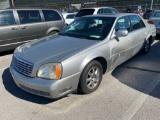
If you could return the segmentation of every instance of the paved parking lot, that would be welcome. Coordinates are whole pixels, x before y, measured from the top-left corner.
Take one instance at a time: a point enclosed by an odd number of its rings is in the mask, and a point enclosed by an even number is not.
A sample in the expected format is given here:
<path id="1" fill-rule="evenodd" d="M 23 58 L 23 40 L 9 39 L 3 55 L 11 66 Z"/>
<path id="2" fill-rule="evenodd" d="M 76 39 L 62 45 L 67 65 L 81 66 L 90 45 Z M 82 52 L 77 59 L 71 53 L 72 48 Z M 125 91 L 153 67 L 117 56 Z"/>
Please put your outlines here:
<path id="1" fill-rule="evenodd" d="M 3 53 L 0 57 L 0 108 L 0 120 L 31 120 L 29 119 L 38 120 L 131 120 L 160 120 L 160 43 L 157 39 L 152 46 L 149 54 L 142 56 L 138 55 L 128 61 L 122 65 L 104 75 L 103 80 L 98 90 L 91 94 L 87 95 L 75 94 L 71 94 L 67 97 L 58 100 L 54 100 L 41 97 L 28 93 L 18 88 L 14 83 L 8 68 L 11 62 L 12 52 Z"/>

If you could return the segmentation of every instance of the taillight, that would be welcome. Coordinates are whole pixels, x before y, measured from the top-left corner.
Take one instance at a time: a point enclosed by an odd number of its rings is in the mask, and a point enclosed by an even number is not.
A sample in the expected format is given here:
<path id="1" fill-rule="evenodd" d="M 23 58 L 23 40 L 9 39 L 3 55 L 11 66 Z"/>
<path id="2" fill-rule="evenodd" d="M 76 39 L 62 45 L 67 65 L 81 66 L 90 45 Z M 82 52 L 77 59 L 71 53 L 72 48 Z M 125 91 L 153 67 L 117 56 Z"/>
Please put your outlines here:
<path id="1" fill-rule="evenodd" d="M 146 21 L 150 24 L 155 24 L 151 21 Z"/>

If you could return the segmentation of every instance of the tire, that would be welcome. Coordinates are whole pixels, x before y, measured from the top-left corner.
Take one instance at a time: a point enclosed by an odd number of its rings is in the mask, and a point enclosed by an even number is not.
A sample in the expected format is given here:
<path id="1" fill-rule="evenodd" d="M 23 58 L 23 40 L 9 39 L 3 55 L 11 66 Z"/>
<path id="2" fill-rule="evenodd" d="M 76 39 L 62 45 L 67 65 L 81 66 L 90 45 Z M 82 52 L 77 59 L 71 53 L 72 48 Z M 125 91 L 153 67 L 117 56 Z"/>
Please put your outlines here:
<path id="1" fill-rule="evenodd" d="M 60 32 L 56 31 L 51 31 L 48 35 L 48 36 L 55 35 L 56 35 Z"/>
<path id="2" fill-rule="evenodd" d="M 92 61 L 86 66 L 81 75 L 80 78 L 78 89 L 78 91 L 84 94 L 88 94 L 94 92 L 99 86 L 102 80 L 103 71 L 102 66 L 98 61 L 94 60 Z"/>
<path id="3" fill-rule="evenodd" d="M 149 39 L 147 40 L 145 40 L 141 51 L 140 50 L 140 54 L 144 55 L 148 53 L 150 49 L 150 43 Z"/>

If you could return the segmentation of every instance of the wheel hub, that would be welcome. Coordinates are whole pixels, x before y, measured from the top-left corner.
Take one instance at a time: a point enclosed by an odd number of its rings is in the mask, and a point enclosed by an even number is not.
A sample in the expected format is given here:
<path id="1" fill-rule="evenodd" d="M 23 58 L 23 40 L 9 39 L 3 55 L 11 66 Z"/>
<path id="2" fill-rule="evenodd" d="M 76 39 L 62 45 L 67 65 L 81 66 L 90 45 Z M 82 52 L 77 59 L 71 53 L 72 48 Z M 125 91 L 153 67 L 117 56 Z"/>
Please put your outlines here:
<path id="1" fill-rule="evenodd" d="M 100 77 L 100 71 L 98 67 L 94 67 L 90 69 L 88 73 L 87 80 L 87 87 L 90 89 L 94 89 L 98 84 Z"/>

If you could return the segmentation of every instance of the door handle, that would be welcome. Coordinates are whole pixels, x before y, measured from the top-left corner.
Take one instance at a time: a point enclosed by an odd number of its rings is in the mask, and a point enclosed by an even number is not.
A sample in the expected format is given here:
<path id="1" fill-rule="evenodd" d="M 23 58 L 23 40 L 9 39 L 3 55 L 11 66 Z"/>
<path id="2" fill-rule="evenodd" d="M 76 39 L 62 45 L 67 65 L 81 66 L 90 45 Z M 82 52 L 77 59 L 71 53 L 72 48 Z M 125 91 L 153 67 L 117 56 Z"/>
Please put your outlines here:
<path id="1" fill-rule="evenodd" d="M 22 29 L 27 29 L 27 26 L 23 26 L 23 27 L 20 28 Z"/>
<path id="2" fill-rule="evenodd" d="M 11 28 L 11 30 L 18 30 L 20 28 L 18 27 L 13 27 L 15 28 Z"/>

